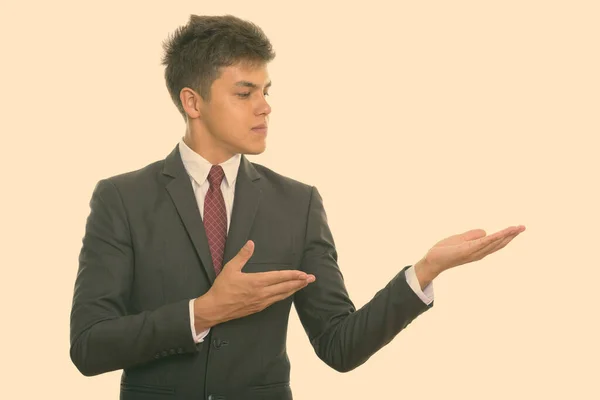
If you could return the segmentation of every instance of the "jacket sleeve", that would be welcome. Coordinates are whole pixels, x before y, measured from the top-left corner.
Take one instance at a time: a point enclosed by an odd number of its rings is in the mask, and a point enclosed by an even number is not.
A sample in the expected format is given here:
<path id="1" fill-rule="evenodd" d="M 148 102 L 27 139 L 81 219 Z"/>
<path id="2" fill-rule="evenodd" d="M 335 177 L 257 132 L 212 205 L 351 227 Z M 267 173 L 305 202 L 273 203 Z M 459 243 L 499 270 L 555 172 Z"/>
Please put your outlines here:
<path id="1" fill-rule="evenodd" d="M 316 281 L 294 294 L 294 304 L 301 322 L 318 357 L 328 365 L 339 372 L 347 372 L 363 364 L 377 351 L 387 344 L 418 316 L 433 306 L 433 302 L 428 305 L 422 301 L 409 285 L 406 279 L 405 272 L 411 265 L 406 266 L 382 289 L 377 292 L 369 302 L 357 310 L 348 295 L 343 276 L 337 262 L 337 253 L 324 208 L 322 199 L 317 189 L 313 187 L 308 212 L 305 242 L 300 269 L 316 276 Z M 374 271 L 373 266 L 365 266 L 364 271 Z"/>
<path id="2" fill-rule="evenodd" d="M 98 182 L 90 199 L 90 213 L 87 220 L 79 258 L 79 266 L 75 282 L 70 319 L 70 358 L 83 375 L 90 376 L 128 367 L 184 352 L 194 352 L 199 350 L 194 342 L 190 329 L 189 299 L 160 307 L 154 310 L 133 314 L 129 302 L 134 275 L 134 252 L 125 207 L 115 185 L 106 179 Z"/>

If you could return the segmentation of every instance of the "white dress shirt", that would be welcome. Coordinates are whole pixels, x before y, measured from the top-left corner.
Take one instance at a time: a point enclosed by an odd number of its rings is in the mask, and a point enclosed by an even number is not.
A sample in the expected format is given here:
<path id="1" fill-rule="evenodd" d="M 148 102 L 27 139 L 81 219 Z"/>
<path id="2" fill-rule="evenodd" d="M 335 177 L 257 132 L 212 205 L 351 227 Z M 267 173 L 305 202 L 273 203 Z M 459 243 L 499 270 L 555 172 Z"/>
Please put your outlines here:
<path id="1" fill-rule="evenodd" d="M 204 214 L 204 198 L 209 188 L 208 175 L 211 168 L 212 164 L 190 148 L 182 138 L 179 143 L 179 149 L 184 166 L 191 180 L 196 199 L 202 219 Z M 231 220 L 231 213 L 234 199 L 235 183 L 241 160 L 241 155 L 237 154 L 228 160 L 220 164 L 224 171 L 225 177 L 222 182 L 221 186 L 227 213 L 227 230 L 228 232 Z M 413 267 L 406 270 L 406 276 L 408 284 L 424 303 L 429 304 L 433 301 L 433 287 L 431 283 L 422 291 Z M 191 299 L 189 303 L 189 307 L 191 330 L 194 339 L 196 343 L 202 342 L 208 333 L 210 329 L 196 334 L 194 319 L 194 309 L 193 304 L 195 299 Z"/>

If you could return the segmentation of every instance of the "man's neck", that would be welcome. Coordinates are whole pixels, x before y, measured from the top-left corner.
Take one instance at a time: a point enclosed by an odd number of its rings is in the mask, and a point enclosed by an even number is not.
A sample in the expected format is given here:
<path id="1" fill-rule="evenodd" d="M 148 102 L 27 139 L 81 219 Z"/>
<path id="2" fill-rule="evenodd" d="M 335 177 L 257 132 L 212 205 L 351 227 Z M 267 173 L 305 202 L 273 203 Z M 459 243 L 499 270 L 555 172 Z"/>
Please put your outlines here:
<path id="1" fill-rule="evenodd" d="M 203 140 L 197 137 L 199 135 L 192 135 L 188 130 L 183 139 L 187 146 L 206 160 L 213 165 L 218 165 L 230 159 L 235 155 L 223 149 L 214 143 L 214 140 L 207 138 Z"/>

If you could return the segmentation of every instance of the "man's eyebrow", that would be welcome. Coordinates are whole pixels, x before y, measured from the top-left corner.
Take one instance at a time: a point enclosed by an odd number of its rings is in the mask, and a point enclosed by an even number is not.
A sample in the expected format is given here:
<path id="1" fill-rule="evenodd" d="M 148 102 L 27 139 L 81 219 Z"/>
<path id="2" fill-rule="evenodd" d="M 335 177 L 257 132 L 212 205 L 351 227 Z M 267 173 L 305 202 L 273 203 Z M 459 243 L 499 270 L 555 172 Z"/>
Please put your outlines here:
<path id="1" fill-rule="evenodd" d="M 254 89 L 258 88 L 259 87 L 257 84 L 247 81 L 239 81 L 234 85 L 238 86 L 247 87 Z M 269 88 L 272 84 L 272 81 L 269 81 L 265 86 L 265 88 Z"/>

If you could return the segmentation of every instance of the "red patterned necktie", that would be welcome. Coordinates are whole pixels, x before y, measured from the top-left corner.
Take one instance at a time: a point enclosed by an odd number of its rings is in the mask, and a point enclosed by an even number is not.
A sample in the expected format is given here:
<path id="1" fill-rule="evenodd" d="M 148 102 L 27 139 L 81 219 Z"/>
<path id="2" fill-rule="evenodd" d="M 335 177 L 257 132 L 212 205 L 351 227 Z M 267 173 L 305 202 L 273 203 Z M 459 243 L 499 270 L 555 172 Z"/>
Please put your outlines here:
<path id="1" fill-rule="evenodd" d="M 224 176 L 224 172 L 221 166 L 213 165 L 209 173 L 208 178 L 210 186 L 204 200 L 204 215 L 203 220 L 206 233 L 215 271 L 218 276 L 222 268 L 227 231 L 227 217 L 224 199 L 221 190 L 221 183 Z"/>

